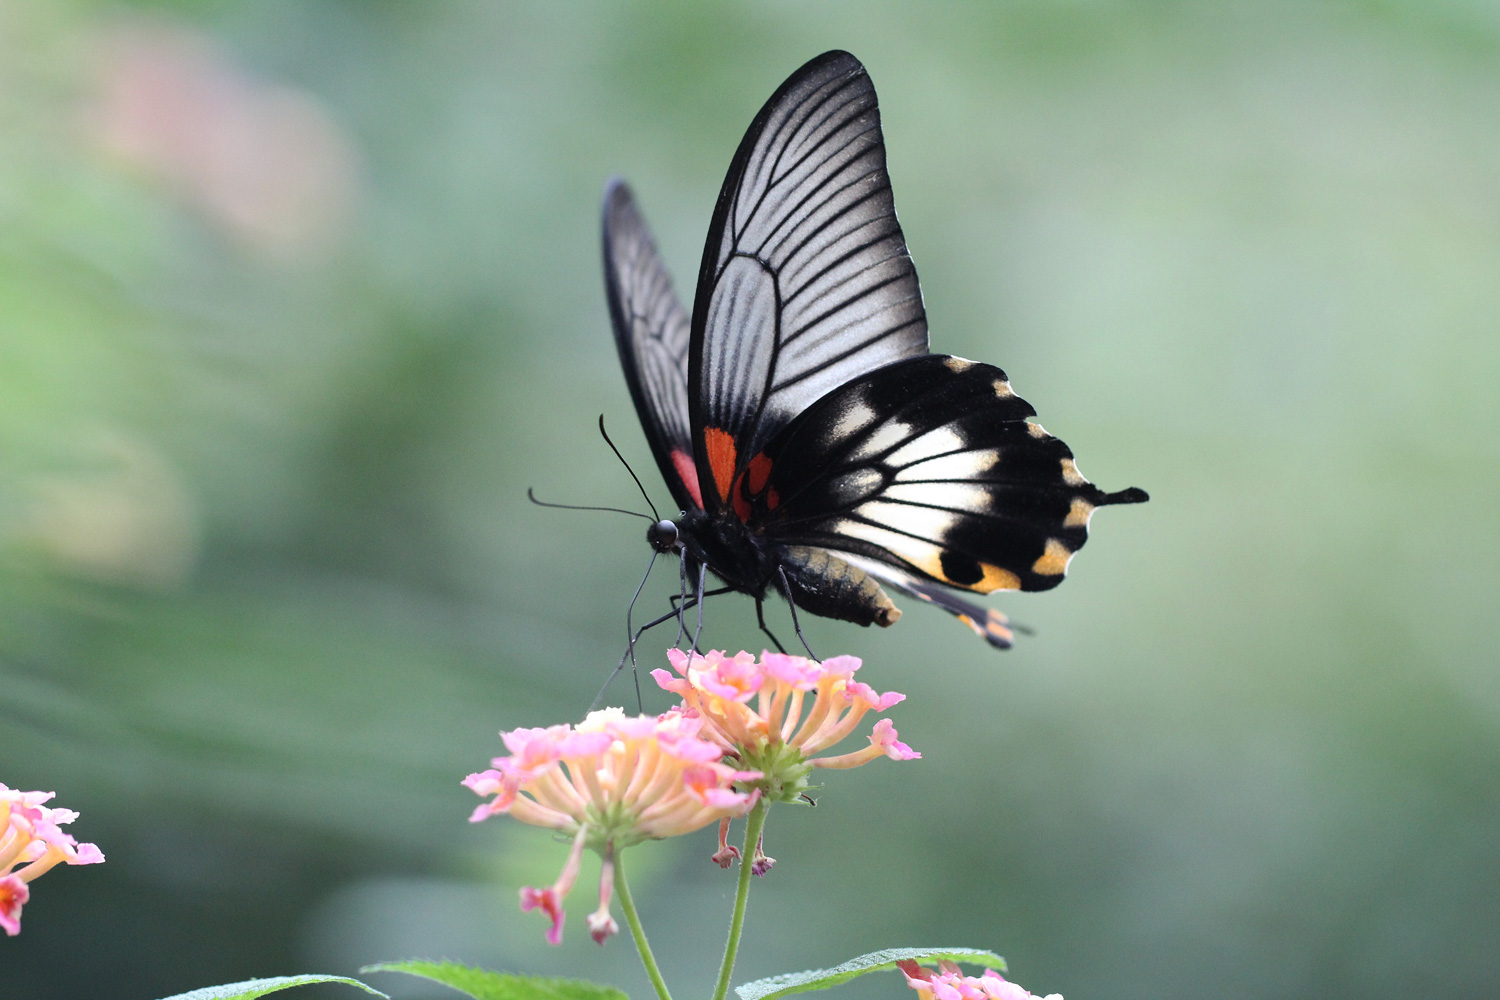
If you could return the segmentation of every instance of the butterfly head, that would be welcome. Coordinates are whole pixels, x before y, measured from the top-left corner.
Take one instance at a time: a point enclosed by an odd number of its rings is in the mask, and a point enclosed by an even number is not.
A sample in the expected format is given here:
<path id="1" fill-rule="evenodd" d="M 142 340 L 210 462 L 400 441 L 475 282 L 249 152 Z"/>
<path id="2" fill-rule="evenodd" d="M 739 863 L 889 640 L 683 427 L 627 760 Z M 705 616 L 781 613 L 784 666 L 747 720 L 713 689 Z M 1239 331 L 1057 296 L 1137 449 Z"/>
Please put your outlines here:
<path id="1" fill-rule="evenodd" d="M 679 530 L 676 524 L 671 520 L 663 519 L 652 524 L 647 530 L 646 537 L 649 544 L 659 553 L 666 554 L 676 551 L 679 546 Z"/>

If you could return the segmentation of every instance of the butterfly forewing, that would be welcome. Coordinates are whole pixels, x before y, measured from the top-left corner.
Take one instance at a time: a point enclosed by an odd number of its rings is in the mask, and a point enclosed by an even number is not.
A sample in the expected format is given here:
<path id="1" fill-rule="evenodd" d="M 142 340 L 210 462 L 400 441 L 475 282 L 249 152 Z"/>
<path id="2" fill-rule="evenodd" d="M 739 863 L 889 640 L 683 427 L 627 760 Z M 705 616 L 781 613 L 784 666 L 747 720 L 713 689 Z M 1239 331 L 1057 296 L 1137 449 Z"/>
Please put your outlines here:
<path id="1" fill-rule="evenodd" d="M 703 495 L 710 510 L 726 505 L 734 482 L 770 440 L 798 414 L 833 389 L 873 369 L 927 352 L 927 328 L 917 277 L 895 216 L 874 89 L 861 64 L 846 52 L 830 52 L 813 60 L 788 79 L 757 115 L 736 153 L 720 194 L 706 244 L 695 301 L 688 373 L 688 395 Z"/>
<path id="2" fill-rule="evenodd" d="M 687 393 L 690 322 L 673 289 L 654 242 L 627 185 L 615 179 L 606 190 L 603 218 L 603 246 L 607 297 L 618 350 L 632 398 L 661 471 L 681 510 L 699 506 L 697 477 L 692 460 L 693 449 Z"/>
<path id="3" fill-rule="evenodd" d="M 1035 411 L 1013 392 L 1000 368 L 932 354 L 888 366 L 841 387 L 801 414 L 766 450 L 769 463 L 762 491 L 744 498 L 754 525 L 779 542 L 818 546 L 879 561 L 922 579 L 976 592 L 1049 589 L 1061 581 L 1071 557 L 1086 541 L 1089 516 L 1096 506 L 1137 500 L 1136 490 L 1107 495 L 1081 477 L 1065 444 L 1026 419 Z"/>

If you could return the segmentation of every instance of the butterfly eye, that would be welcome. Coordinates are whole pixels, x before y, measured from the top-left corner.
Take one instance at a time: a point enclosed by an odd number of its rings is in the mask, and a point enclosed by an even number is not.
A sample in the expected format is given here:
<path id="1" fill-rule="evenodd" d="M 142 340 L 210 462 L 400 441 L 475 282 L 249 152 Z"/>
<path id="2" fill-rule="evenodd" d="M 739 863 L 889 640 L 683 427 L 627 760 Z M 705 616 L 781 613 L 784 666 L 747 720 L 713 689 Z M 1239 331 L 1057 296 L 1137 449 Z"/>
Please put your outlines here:
<path id="1" fill-rule="evenodd" d="M 668 553 L 675 549 L 678 539 L 678 529 L 674 522 L 665 519 L 657 522 L 649 527 L 646 536 L 648 542 L 657 551 L 661 553 Z"/>

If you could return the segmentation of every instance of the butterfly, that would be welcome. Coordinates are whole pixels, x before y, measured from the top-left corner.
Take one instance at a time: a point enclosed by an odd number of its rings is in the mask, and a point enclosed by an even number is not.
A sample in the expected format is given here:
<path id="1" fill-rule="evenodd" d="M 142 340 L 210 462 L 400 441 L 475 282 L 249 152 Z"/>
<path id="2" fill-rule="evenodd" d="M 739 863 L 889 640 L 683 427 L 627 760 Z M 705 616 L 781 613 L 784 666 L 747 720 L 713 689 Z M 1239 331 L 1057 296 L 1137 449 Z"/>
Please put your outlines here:
<path id="1" fill-rule="evenodd" d="M 733 158 L 712 215 L 691 315 L 683 309 L 628 185 L 616 178 L 608 184 L 602 213 L 606 296 L 624 374 L 648 442 L 682 516 L 653 523 L 647 538 L 658 552 L 680 554 L 686 607 L 715 592 L 738 591 L 754 596 L 762 630 L 764 598 L 777 592 L 797 610 L 865 625 L 890 626 L 902 615 L 886 588 L 941 606 L 995 647 L 1009 648 L 1014 634 L 1005 616 L 966 597 L 1002 590 L 1042 591 L 1060 583 L 1097 507 L 1147 501 L 1140 488 L 1106 493 L 1083 478 L 1067 445 L 1027 418 L 1036 415 L 996 366 L 929 352 L 927 323 L 917 276 L 895 214 L 874 87 L 862 64 L 846 51 L 830 51 L 809 61 L 786 80 L 755 116 Z M 725 584 L 717 591 L 703 590 L 709 570 Z"/>

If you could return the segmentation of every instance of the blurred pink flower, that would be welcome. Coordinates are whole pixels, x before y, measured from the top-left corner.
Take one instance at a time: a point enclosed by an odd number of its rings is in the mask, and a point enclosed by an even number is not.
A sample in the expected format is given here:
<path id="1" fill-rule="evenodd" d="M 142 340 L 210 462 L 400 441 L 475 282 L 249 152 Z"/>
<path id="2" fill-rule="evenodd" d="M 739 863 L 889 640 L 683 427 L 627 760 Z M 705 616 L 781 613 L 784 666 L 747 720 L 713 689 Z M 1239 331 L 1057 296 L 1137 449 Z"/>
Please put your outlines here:
<path id="1" fill-rule="evenodd" d="M 987 969 L 981 976 L 964 976 L 956 963 L 941 961 L 937 971 L 920 966 L 916 961 L 907 960 L 897 963 L 909 986 L 918 991 L 920 1000 L 1064 1000 L 1061 994 L 1050 994 L 1040 999 L 1019 985 L 1005 979 L 999 972 Z"/>
<path id="2" fill-rule="evenodd" d="M 116 30 L 106 40 L 98 94 L 86 120 L 97 141 L 110 153 L 169 184 L 182 199 L 234 236 L 269 251 L 291 250 L 322 242 L 341 226 L 354 201 L 357 169 L 351 143 L 320 104 L 300 89 L 260 79 L 239 68 L 210 38 L 181 27 L 160 23 L 130 25 Z"/>
<path id="3" fill-rule="evenodd" d="M 59 863 L 78 865 L 101 863 L 106 859 L 93 843 L 80 843 L 59 828 L 75 820 L 79 814 L 70 810 L 42 805 L 53 798 L 54 792 L 20 792 L 0 784 L 0 925 L 11 937 L 19 933 L 22 906 L 29 900 L 29 883 Z"/>
<path id="4" fill-rule="evenodd" d="M 462 783 L 481 796 L 494 796 L 475 810 L 470 821 L 478 822 L 498 812 L 573 836 L 573 847 L 558 881 L 548 889 L 522 889 L 522 910 L 541 909 L 552 921 L 547 940 L 560 943 L 563 920 L 562 902 L 575 881 L 583 848 L 594 849 L 604 860 L 598 910 L 589 917 L 590 933 L 600 944 L 619 929 L 609 914 L 615 852 L 641 842 L 683 834 L 750 810 L 760 793 L 735 791 L 734 784 L 760 779 L 760 773 L 723 765 L 720 745 L 699 736 L 703 721 L 674 710 L 659 716 L 626 717 L 619 708 L 592 712 L 579 726 L 560 725 L 542 729 L 520 729 L 501 734 L 511 756 L 496 758 L 492 769 L 468 776 Z"/>
<path id="5" fill-rule="evenodd" d="M 759 660 L 744 650 L 732 657 L 719 650 L 700 655 L 673 649 L 667 654 L 676 674 L 659 669 L 652 674 L 661 687 L 683 697 L 683 711 L 704 720 L 703 734 L 744 766 L 763 772 L 757 786 L 773 801 L 795 801 L 808 787 L 806 778 L 813 768 L 848 769 L 882 756 L 902 761 L 922 756 L 902 742 L 889 719 L 877 722 L 867 748 L 837 756 L 814 756 L 852 734 L 868 711 L 881 712 L 905 699 L 900 693 L 881 694 L 853 678 L 862 661 L 850 656 L 833 657 L 820 663 L 804 657 L 764 652 Z M 727 866 L 729 854 L 722 852 L 714 858 Z M 759 867 L 769 868 L 770 859 L 761 858 Z"/>

